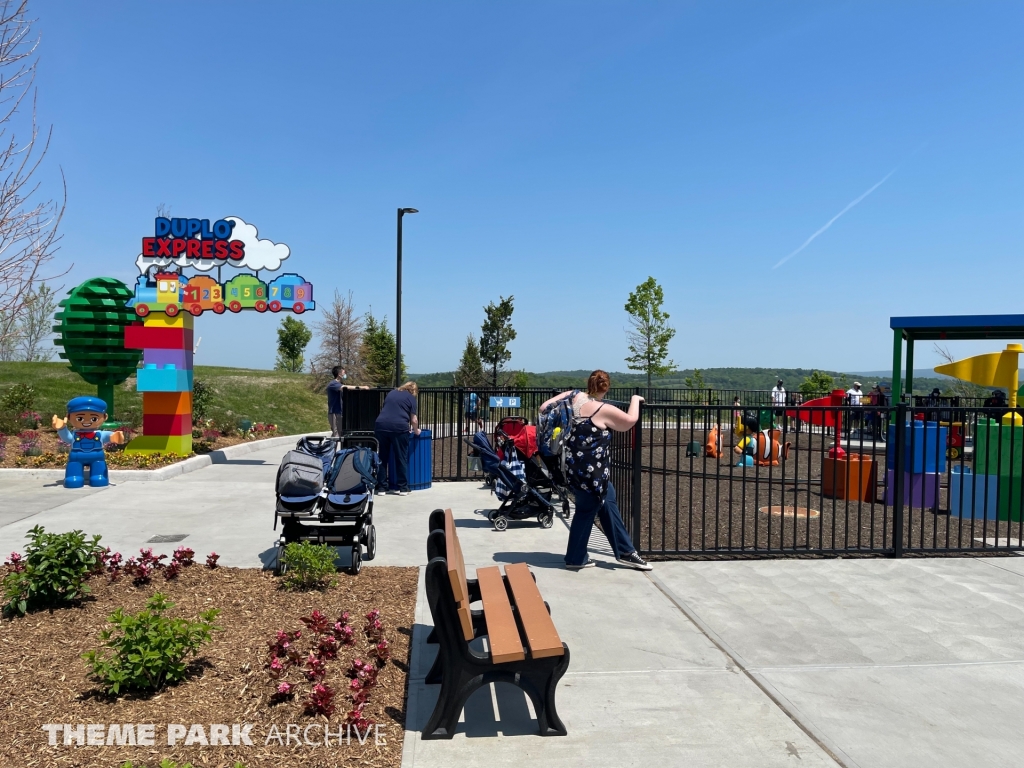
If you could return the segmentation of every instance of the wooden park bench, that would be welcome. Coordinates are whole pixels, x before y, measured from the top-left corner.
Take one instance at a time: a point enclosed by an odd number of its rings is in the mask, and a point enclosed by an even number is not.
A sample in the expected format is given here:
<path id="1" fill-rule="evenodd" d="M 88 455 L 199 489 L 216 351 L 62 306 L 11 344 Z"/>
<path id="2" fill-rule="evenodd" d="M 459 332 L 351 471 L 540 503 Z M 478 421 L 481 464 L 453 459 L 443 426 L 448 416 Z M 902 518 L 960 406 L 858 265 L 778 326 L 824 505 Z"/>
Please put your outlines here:
<path id="1" fill-rule="evenodd" d="M 504 576 L 496 565 L 477 569 L 475 581 L 467 579 L 464 560 L 451 510 L 435 510 L 431 515 L 427 548 L 426 593 L 435 628 L 427 640 L 439 644 L 438 655 L 425 682 L 442 685 L 438 700 L 423 732 L 423 739 L 452 738 L 465 703 L 476 689 L 494 682 L 510 683 L 521 688 L 532 700 L 541 736 L 566 735 L 566 730 L 557 713 L 555 698 L 557 684 L 569 666 L 569 648 L 561 641 L 532 573 L 525 563 L 506 564 Z M 487 650 L 479 651 L 469 645 L 479 637 L 486 637 Z M 480 601 L 483 609 L 472 610 L 469 603 Z"/>

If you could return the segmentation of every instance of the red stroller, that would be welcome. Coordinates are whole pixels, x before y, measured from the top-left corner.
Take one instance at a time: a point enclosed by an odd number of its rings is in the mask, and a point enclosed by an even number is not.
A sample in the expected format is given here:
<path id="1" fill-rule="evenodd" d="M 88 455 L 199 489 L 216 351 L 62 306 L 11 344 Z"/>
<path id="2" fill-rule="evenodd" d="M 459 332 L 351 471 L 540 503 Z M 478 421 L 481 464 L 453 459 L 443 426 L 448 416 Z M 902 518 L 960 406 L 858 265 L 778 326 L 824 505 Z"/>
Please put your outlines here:
<path id="1" fill-rule="evenodd" d="M 570 515 L 570 503 L 572 496 L 563 476 L 558 457 L 545 457 L 538 451 L 536 432 L 536 427 L 532 425 L 523 417 L 505 417 L 496 427 L 494 433 L 494 443 L 496 451 L 502 460 L 508 452 L 515 451 L 524 465 L 528 484 L 533 487 L 548 490 L 557 495 L 561 503 L 561 514 L 567 520 Z"/>

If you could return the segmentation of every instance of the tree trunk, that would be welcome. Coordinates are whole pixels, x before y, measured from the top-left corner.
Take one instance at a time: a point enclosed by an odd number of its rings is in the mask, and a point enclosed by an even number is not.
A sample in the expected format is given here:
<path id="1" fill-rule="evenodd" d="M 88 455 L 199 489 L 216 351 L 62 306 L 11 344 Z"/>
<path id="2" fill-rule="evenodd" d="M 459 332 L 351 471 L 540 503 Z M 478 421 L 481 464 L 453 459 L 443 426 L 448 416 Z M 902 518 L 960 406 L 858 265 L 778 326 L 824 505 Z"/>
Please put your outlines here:
<path id="1" fill-rule="evenodd" d="M 107 421 L 113 421 L 115 416 L 114 407 L 114 384 L 98 384 L 98 397 L 106 403 L 107 409 Z"/>

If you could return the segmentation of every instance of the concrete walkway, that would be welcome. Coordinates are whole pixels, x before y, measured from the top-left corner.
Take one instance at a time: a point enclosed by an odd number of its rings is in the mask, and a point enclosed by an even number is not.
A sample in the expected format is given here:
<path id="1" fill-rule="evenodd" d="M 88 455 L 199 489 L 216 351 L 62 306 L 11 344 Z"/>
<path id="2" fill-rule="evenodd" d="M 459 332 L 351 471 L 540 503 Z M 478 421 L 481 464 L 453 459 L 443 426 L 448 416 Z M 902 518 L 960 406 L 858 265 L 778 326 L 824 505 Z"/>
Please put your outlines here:
<path id="1" fill-rule="evenodd" d="M 540 739 L 528 699 L 517 689 L 500 684 L 471 698 L 458 733 L 452 741 L 421 741 L 418 733 L 436 701 L 437 687 L 422 684 L 435 651 L 424 642 L 431 620 L 422 594 L 417 606 L 403 766 L 522 765 L 527 760 L 543 766 L 844 766 L 908 768 L 1018 766 L 1024 759 L 1024 741 L 1018 712 L 1024 696 L 1024 558 L 660 562 L 651 576 L 616 566 L 599 532 L 590 545 L 599 567 L 574 573 L 560 567 L 568 530 L 559 522 L 546 532 L 534 524 L 514 524 L 504 533 L 493 532 L 482 511 L 496 504 L 485 489 L 467 483 L 438 485 L 407 497 L 380 497 L 375 510 L 379 544 L 375 565 L 425 565 L 426 518 L 432 508 L 454 509 L 468 567 L 523 561 L 530 563 L 573 660 L 557 695 L 569 737 Z M 270 564 L 273 554 L 273 481 L 283 448 L 272 448 L 163 482 L 131 482 L 99 491 L 69 491 L 28 475 L 0 479 L 0 553 L 20 548 L 26 530 L 37 523 L 51 530 L 84 529 L 126 555 L 145 545 L 169 554 L 178 544 L 145 544 L 153 535 L 182 533 L 201 557 L 215 549 L 226 565 L 253 567 Z"/>

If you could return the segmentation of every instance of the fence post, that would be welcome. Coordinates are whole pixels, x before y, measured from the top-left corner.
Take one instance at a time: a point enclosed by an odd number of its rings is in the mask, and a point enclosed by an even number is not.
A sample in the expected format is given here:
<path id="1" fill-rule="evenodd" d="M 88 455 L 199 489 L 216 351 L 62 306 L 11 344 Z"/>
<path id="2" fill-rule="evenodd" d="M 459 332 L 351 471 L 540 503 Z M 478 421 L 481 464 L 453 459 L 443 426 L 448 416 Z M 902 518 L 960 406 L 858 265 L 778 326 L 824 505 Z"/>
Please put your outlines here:
<path id="1" fill-rule="evenodd" d="M 638 418 L 633 430 L 631 486 L 631 531 L 634 547 L 638 552 L 643 551 L 641 545 L 641 527 L 642 485 L 641 481 L 642 453 L 642 422 L 644 411 L 644 403 L 640 402 L 639 407 Z"/>
<path id="2" fill-rule="evenodd" d="M 905 489 L 904 485 L 905 465 L 905 440 L 907 432 L 906 418 L 907 414 L 907 405 L 901 401 L 895 408 L 895 421 L 896 427 L 894 431 L 896 443 L 894 458 L 894 477 L 895 487 L 893 495 L 894 502 L 893 517 L 893 538 L 894 556 L 902 557 L 904 549 L 903 531 L 904 519 L 904 497 Z"/>
<path id="3" fill-rule="evenodd" d="M 462 411 L 465 401 L 463 388 L 457 389 L 457 400 L 455 404 L 455 415 L 458 425 L 457 450 L 457 459 L 456 480 L 462 480 L 462 466 L 463 425 L 464 423 Z"/>

